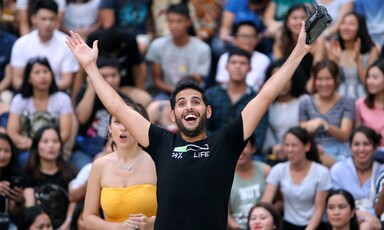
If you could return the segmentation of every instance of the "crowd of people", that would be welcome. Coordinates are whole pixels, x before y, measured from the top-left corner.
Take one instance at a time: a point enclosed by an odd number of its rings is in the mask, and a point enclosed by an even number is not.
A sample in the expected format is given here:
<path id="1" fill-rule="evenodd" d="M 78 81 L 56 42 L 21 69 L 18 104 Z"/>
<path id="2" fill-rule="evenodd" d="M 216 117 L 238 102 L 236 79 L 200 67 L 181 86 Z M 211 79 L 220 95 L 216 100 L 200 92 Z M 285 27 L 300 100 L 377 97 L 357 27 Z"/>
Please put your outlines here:
<path id="1" fill-rule="evenodd" d="M 0 229 L 58 229 L 62 230 L 101 229 L 227 229 L 232 230 L 255 229 L 326 229 L 350 229 L 375 230 L 384 228 L 384 107 L 384 2 L 380 0 L 317 0 L 327 8 L 333 21 L 314 44 L 306 44 L 303 23 L 316 8 L 311 0 L 79 0 L 0 0 Z"/>

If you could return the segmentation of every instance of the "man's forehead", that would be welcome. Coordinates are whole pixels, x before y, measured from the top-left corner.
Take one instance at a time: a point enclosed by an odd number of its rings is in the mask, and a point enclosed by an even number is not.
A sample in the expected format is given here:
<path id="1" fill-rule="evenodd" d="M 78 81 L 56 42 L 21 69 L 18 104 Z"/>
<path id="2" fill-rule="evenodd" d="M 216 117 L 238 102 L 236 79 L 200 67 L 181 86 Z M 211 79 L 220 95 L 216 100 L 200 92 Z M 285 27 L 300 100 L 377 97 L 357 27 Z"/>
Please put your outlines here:
<path id="1" fill-rule="evenodd" d="M 194 89 L 187 89 L 180 91 L 176 96 L 176 100 L 185 99 L 198 98 L 202 100 L 202 94 L 198 91 Z"/>

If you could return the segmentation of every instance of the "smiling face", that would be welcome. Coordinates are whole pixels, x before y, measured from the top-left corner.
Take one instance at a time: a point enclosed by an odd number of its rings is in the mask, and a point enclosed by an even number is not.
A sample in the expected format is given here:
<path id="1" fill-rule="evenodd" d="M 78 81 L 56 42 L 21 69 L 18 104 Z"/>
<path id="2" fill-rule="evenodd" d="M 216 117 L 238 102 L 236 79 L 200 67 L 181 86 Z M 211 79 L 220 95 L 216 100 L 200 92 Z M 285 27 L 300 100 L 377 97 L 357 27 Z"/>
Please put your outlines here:
<path id="1" fill-rule="evenodd" d="M 200 92 L 196 90 L 192 89 L 186 89 L 181 91 L 176 95 L 175 100 L 175 106 L 174 110 L 171 110 L 171 120 L 176 123 L 182 135 L 191 138 L 197 137 L 205 133 L 206 123 L 207 119 L 211 117 L 211 107 L 205 105 Z"/>
<path id="2" fill-rule="evenodd" d="M 344 17 L 340 25 L 339 31 L 341 38 L 345 41 L 355 41 L 357 37 L 359 27 L 358 24 L 358 20 L 355 15 L 351 14 L 349 14 Z"/>
<path id="3" fill-rule="evenodd" d="M 335 194 L 329 198 L 327 203 L 326 210 L 328 218 L 329 221 L 332 226 L 333 227 L 339 229 L 350 229 L 349 227 L 351 218 L 354 216 L 355 211 L 351 209 L 351 207 L 344 196 L 340 194 Z"/>
<path id="4" fill-rule="evenodd" d="M 261 207 L 257 207 L 253 209 L 250 215 L 249 224 L 249 229 L 254 230 L 271 230 L 276 228 L 276 226 L 274 224 L 273 218 L 270 212 L 268 212 L 265 208 Z"/>
<path id="5" fill-rule="evenodd" d="M 40 91 L 48 90 L 52 82 L 53 77 L 51 72 L 47 66 L 37 63 L 35 63 L 32 68 L 29 77 L 28 81 L 32 86 L 34 90 L 42 90 Z"/>
<path id="6" fill-rule="evenodd" d="M 377 66 L 373 66 L 373 67 L 369 69 L 366 81 L 366 85 L 369 93 L 375 95 L 384 93 L 384 74 Z"/>
<path id="7" fill-rule="evenodd" d="M 319 70 L 315 77 L 314 82 L 315 89 L 320 97 L 324 98 L 328 98 L 332 96 L 336 91 L 336 87 L 337 83 L 335 77 L 334 78 L 328 68 L 321 68 L 323 69 Z"/>
<path id="8" fill-rule="evenodd" d="M 351 148 L 353 159 L 357 164 L 362 164 L 364 165 L 371 162 L 372 160 L 373 154 L 376 148 L 373 144 L 364 133 L 360 132 L 356 132 L 353 137 L 352 140 L 351 144 Z"/>
<path id="9" fill-rule="evenodd" d="M 305 10 L 301 8 L 299 8 L 297 9 L 292 11 L 288 17 L 287 20 L 286 25 L 287 27 L 291 32 L 293 36 L 298 37 L 298 36 L 300 33 L 301 28 L 302 24 L 301 23 L 307 19 L 307 15 Z"/>
<path id="10" fill-rule="evenodd" d="M 60 154 L 61 145 L 59 137 L 57 132 L 53 129 L 46 129 L 42 135 L 40 140 L 38 144 L 38 150 L 40 158 L 42 159 L 55 161 L 58 157 Z"/>

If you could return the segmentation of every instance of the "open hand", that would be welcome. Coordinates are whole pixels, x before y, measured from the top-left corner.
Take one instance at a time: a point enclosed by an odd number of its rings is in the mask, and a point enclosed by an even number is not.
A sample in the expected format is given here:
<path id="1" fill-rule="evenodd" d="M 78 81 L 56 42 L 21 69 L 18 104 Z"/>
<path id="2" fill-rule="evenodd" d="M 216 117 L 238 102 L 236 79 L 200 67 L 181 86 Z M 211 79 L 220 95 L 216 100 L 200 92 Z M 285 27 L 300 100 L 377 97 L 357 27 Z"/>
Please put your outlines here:
<path id="1" fill-rule="evenodd" d="M 75 56 L 76 58 L 84 68 L 89 65 L 93 63 L 96 64 L 96 62 L 98 55 L 97 40 L 93 42 L 93 47 L 91 48 L 86 44 L 79 34 L 72 31 L 70 31 L 70 36 L 66 36 L 66 41 L 65 41 L 67 45 Z"/>

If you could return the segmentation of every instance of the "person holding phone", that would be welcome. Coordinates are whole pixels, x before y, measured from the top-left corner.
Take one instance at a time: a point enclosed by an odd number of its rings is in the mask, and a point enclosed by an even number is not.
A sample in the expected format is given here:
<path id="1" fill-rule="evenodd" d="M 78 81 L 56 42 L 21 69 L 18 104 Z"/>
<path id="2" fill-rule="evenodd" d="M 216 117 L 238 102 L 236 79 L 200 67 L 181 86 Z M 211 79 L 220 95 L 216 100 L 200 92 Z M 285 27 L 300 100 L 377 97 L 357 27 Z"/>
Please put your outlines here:
<path id="1" fill-rule="evenodd" d="M 14 218 L 18 215 L 23 211 L 24 207 L 25 199 L 23 193 L 23 178 L 20 171 L 18 169 L 16 162 L 16 149 L 13 143 L 8 135 L 4 133 L 0 133 L 0 229 L 8 229 L 7 227 L 14 224 Z"/>

